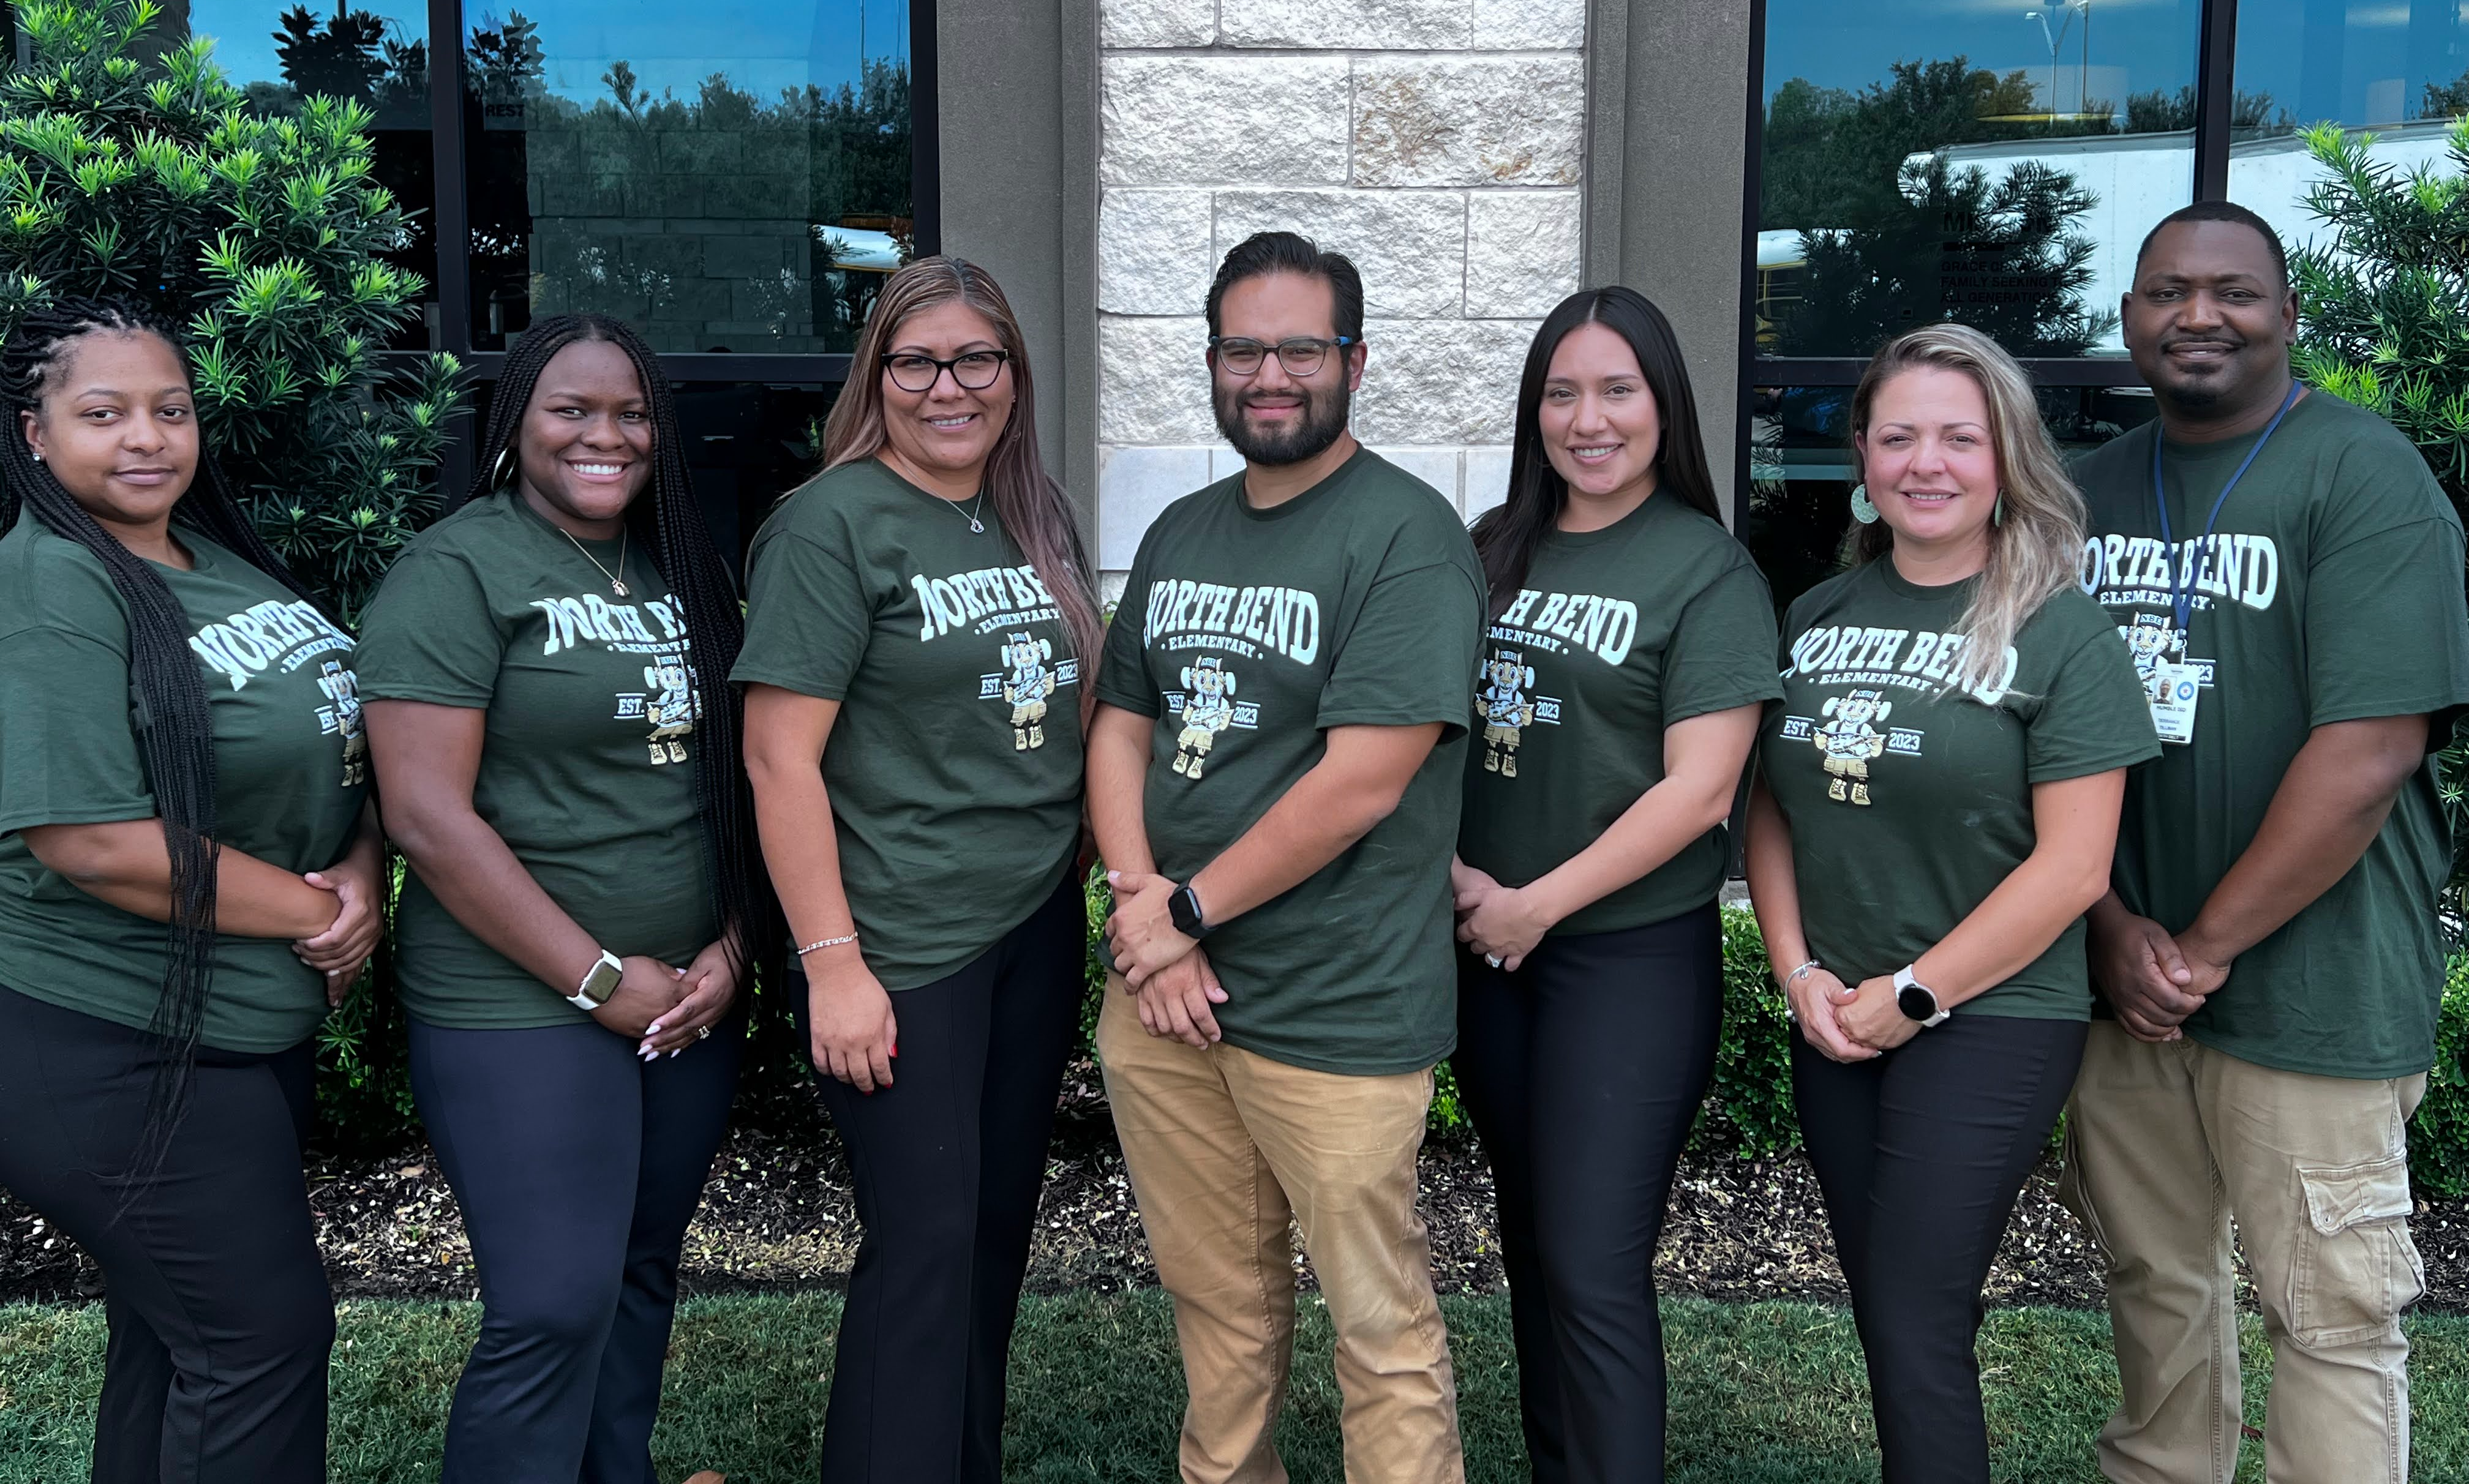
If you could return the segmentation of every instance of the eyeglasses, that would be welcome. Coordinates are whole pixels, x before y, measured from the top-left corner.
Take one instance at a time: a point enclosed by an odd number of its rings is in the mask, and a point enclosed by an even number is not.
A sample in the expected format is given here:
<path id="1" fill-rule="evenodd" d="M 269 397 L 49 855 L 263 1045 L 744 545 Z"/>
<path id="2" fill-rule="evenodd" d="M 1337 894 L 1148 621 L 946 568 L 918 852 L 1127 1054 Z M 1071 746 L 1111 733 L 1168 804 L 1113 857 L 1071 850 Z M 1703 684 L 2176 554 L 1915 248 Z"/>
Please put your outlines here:
<path id="1" fill-rule="evenodd" d="M 917 353 L 887 353 L 879 358 L 896 386 L 914 395 L 931 391 L 945 371 L 950 371 L 958 386 L 967 390 L 983 390 L 992 386 L 1000 376 L 1009 354 L 1003 350 L 973 351 L 950 359 L 939 359 Z"/>
<path id="2" fill-rule="evenodd" d="M 1247 377 L 1257 374 L 1272 349 L 1288 376 L 1308 377 L 1320 371 L 1327 352 L 1332 348 L 1343 349 L 1360 342 L 1353 336 L 1338 336 L 1334 338 L 1295 337 L 1279 342 L 1273 347 L 1256 339 L 1211 335 L 1208 341 L 1220 366 L 1234 376 Z"/>

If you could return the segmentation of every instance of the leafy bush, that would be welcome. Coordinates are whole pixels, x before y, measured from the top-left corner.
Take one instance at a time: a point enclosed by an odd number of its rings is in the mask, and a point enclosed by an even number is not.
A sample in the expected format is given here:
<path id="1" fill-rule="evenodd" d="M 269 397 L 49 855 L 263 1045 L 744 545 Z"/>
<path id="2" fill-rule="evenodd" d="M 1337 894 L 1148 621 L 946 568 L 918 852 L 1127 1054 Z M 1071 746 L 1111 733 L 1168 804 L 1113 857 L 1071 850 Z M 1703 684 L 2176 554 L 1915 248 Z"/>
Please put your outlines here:
<path id="1" fill-rule="evenodd" d="M 391 335 L 414 317 L 424 281 L 383 259 L 408 241 L 404 210 L 372 176 L 371 113 L 359 103 L 310 98 L 295 117 L 261 118 L 211 59 L 211 40 L 194 37 L 147 61 L 158 0 L 38 0 L 16 9 L 28 59 L 0 76 L 0 331 L 56 294 L 117 295 L 144 300 L 193 331 L 201 419 L 261 530 L 301 575 L 353 619 L 403 545 L 435 508 L 434 477 L 461 368 L 451 356 L 428 355 L 409 374 L 390 374 L 377 356 Z"/>
<path id="2" fill-rule="evenodd" d="M 2437 1051 L 2425 1098 L 2408 1130 L 2411 1178 L 2419 1195 L 2454 1199 L 2469 1197 L 2469 956 L 2455 955 L 2449 963 L 2437 1034 Z"/>
<path id="3" fill-rule="evenodd" d="M 1755 1158 L 1771 1156 L 1798 1147 L 1799 1135 L 1790 1084 L 1790 1040 L 1795 1032 L 1788 1016 L 1786 997 L 1769 975 L 1766 954 L 1754 915 L 1745 907 L 1721 908 L 1723 930 L 1723 1022 L 1713 1084 L 1691 1138 L 1690 1151 L 1700 1157 L 1722 1154 Z"/>

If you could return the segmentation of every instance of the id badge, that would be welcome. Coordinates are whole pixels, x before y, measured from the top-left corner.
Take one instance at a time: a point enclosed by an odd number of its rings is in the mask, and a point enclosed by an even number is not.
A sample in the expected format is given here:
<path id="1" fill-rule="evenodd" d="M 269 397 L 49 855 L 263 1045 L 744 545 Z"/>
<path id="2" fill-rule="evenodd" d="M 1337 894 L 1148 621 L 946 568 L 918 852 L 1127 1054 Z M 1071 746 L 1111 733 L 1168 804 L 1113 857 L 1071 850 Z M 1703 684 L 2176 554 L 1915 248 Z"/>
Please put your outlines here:
<path id="1" fill-rule="evenodd" d="M 2149 699 L 2153 723 L 2162 743 L 2190 744 L 2194 729 L 2200 686 L 2200 667 L 2187 663 L 2160 661 L 2154 665 Z"/>

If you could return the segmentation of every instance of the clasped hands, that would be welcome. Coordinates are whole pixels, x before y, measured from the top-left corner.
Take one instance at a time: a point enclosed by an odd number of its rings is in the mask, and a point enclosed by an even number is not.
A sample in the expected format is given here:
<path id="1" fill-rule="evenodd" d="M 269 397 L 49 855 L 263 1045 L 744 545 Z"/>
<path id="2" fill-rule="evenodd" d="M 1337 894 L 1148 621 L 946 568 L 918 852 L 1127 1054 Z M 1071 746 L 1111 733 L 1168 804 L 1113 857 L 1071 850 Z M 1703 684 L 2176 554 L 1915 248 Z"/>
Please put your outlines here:
<path id="1" fill-rule="evenodd" d="M 2096 909 L 2089 925 L 2091 967 L 2095 983 L 2115 1012 L 2122 1028 L 2146 1042 L 2163 1043 L 2183 1039 L 2182 1022 L 2227 981 L 2232 956 L 2212 949 L 2199 921 L 2181 935 L 2172 935 L 2159 924 L 2112 904 L 2107 911 Z"/>
<path id="2" fill-rule="evenodd" d="M 1921 1027 L 1900 1009 L 1891 975 L 1875 976 L 1851 987 L 1824 967 L 1811 967 L 1795 978 L 1786 975 L 1786 993 L 1804 1038 L 1817 1051 L 1837 1062 L 1851 1063 L 1870 1060 L 1907 1041 Z"/>
<path id="3" fill-rule="evenodd" d="M 1167 904 L 1179 884 L 1158 874 L 1109 870 L 1107 879 L 1115 894 L 1115 908 L 1103 925 L 1107 946 L 1123 991 L 1136 995 L 1142 1027 L 1153 1037 L 1169 1037 L 1203 1049 L 1222 1039 L 1211 1009 L 1229 998 L 1197 942 L 1175 928 Z"/>
<path id="4" fill-rule="evenodd" d="M 1488 873 L 1452 858 L 1450 876 L 1458 940 L 1494 968 L 1514 972 L 1557 922 L 1529 887 L 1505 887 Z"/>
<path id="5" fill-rule="evenodd" d="M 336 913 L 327 927 L 312 936 L 293 941 L 291 949 L 305 965 L 323 973 L 329 1007 L 338 1007 L 378 946 L 382 926 L 378 875 L 381 863 L 375 850 L 358 846 L 340 861 L 323 871 L 308 872 L 302 879 L 308 885 L 335 896 Z"/>

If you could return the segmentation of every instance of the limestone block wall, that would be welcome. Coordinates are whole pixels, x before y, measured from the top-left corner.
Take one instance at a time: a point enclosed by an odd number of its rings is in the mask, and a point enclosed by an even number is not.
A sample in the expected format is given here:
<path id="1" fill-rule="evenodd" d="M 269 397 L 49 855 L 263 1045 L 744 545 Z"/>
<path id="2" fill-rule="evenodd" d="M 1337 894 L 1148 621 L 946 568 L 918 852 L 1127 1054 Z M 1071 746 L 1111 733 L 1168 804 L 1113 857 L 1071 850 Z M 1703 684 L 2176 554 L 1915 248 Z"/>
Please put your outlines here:
<path id="1" fill-rule="evenodd" d="M 1468 517 L 1498 501 L 1506 485 L 1516 377 L 1538 318 L 1579 285 L 1584 108 L 1585 0 L 1103 0 L 1100 10 L 1099 426 L 1099 566 L 1119 581 L 1151 517 L 1169 501 L 1240 466 L 1211 421 L 1203 311 L 1208 285 L 1222 253 L 1255 230 L 1296 229 L 1353 258 L 1365 276 L 1369 361 L 1353 422 L 1358 437 L 1442 491 Z"/>

